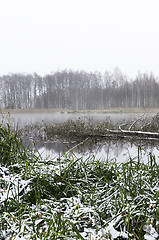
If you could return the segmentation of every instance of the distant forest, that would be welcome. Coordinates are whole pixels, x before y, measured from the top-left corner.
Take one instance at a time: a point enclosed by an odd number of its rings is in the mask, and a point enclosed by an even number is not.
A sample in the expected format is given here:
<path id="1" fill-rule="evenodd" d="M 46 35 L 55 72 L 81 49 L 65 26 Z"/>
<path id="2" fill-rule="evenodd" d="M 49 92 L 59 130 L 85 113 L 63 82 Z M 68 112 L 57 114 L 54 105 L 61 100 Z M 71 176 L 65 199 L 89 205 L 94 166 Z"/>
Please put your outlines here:
<path id="1" fill-rule="evenodd" d="M 118 107 L 127 108 L 137 107 L 146 108 L 154 108 L 159 107 L 159 79 L 152 74 L 143 74 L 139 73 L 134 79 L 130 79 L 126 76 L 117 68 L 112 73 L 106 72 L 102 75 L 98 72 L 73 71 L 69 70 L 57 71 L 43 77 L 35 73 L 33 74 L 11 74 L 0 76 L 0 108 L 16 109 L 39 108 L 70 109 L 75 110 L 94 110 Z"/>

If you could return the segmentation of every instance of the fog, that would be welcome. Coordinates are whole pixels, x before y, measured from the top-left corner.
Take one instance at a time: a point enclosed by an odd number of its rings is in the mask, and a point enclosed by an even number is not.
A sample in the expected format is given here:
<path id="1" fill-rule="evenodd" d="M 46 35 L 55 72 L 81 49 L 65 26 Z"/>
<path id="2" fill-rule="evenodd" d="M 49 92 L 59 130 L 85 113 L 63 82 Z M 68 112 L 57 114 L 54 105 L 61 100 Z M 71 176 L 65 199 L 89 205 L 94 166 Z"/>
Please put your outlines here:
<path id="1" fill-rule="evenodd" d="M 141 117 L 144 113 L 142 112 L 137 113 L 133 112 L 125 113 L 113 113 L 91 112 L 84 113 L 76 112 L 78 113 L 64 112 L 54 112 L 52 113 L 35 113 L 29 114 L 25 113 L 19 114 L 21 113 L 16 113 L 6 114 L 0 115 L 0 120 L 6 122 L 8 122 L 14 127 L 18 126 L 19 128 L 24 127 L 27 125 L 39 123 L 43 123 L 50 124 L 64 122 L 70 120 L 76 120 L 80 118 L 82 120 L 89 122 L 89 121 L 94 123 L 98 122 L 102 122 L 106 120 L 108 118 L 112 121 L 113 125 L 124 120 L 129 120 L 133 118 L 134 119 Z M 151 112 L 153 113 L 149 113 L 145 114 L 145 116 L 150 117 L 154 116 L 156 112 Z"/>

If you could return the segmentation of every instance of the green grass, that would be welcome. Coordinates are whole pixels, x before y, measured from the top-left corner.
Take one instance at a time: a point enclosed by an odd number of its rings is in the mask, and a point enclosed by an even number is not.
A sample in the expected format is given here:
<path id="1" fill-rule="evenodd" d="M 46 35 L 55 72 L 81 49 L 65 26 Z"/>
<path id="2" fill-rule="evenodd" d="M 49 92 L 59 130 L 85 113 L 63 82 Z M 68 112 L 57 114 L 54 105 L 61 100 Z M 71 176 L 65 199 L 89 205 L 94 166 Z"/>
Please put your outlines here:
<path id="1" fill-rule="evenodd" d="M 157 114 L 152 118 L 143 115 L 137 118 L 133 117 L 122 121 L 115 124 L 111 121 L 110 117 L 106 117 L 103 122 L 96 122 L 91 118 L 79 118 L 76 120 L 68 120 L 64 122 L 58 122 L 49 124 L 42 121 L 41 123 L 37 123 L 25 126 L 22 131 L 23 131 L 24 136 L 31 136 L 36 139 L 49 141 L 60 139 L 63 140 L 80 142 L 90 136 L 91 142 L 96 142 L 97 138 L 101 141 L 108 139 L 122 139 L 126 138 L 130 141 L 134 142 L 140 139 L 143 139 L 152 141 L 152 138 L 156 139 L 158 138 L 159 120 L 159 114 Z M 153 133 L 156 133 L 155 136 Z"/>
<path id="2" fill-rule="evenodd" d="M 64 155 L 56 159 L 45 160 L 35 154 L 35 149 L 27 149 L 23 147 L 21 139 L 17 134 L 11 131 L 9 125 L 4 126 L 0 125 L 0 144 L 1 144 L 0 157 L 1 161 L 0 168 L 0 239 L 18 239 L 18 237 L 24 239 L 88 239 L 124 239 L 124 236 L 130 239 L 144 239 L 144 235 L 146 234 L 157 239 L 157 233 L 159 233 L 159 166 L 154 155 L 149 154 L 147 163 L 143 163 L 139 156 L 135 159 L 129 158 L 127 162 L 123 163 L 110 162 L 91 156 L 85 160 L 82 158 L 77 158 L 73 155 Z"/>
<path id="3" fill-rule="evenodd" d="M 60 136 L 68 139 L 83 139 L 89 136 L 99 136 L 103 134 L 104 136 L 106 133 L 107 129 L 113 128 L 113 126 L 109 118 L 106 118 L 104 122 L 100 123 L 93 123 L 93 120 L 91 119 L 87 119 L 87 121 L 81 118 L 80 118 L 76 120 L 69 120 L 63 123 L 51 124 L 45 124 L 44 128 L 43 128 L 45 133 L 46 139 L 50 139 L 54 138 L 55 135 Z M 34 127 L 39 127 L 37 126 L 36 126 Z"/>

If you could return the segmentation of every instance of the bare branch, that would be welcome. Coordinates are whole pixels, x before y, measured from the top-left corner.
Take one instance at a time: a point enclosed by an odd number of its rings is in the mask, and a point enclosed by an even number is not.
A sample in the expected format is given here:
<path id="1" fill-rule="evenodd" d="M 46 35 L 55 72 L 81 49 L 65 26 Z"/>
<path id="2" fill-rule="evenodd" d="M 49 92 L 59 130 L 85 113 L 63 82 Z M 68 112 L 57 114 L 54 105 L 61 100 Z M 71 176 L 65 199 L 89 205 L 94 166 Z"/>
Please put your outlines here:
<path id="1" fill-rule="evenodd" d="M 126 131 L 122 129 L 122 127 L 128 125 L 128 123 L 123 123 L 122 125 L 118 125 L 120 126 L 118 127 L 121 132 L 122 132 Z"/>
<path id="2" fill-rule="evenodd" d="M 133 122 L 128 129 L 130 131 L 135 124 L 143 119 L 144 119 L 145 113 L 141 116 L 141 117 L 133 121 Z"/>

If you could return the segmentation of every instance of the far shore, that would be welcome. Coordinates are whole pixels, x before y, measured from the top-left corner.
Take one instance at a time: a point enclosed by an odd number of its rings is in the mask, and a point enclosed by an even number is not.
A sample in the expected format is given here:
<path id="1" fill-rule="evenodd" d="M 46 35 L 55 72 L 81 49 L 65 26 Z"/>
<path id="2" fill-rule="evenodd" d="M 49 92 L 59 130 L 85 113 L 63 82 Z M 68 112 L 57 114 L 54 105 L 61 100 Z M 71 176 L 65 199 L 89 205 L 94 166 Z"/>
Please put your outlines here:
<path id="1" fill-rule="evenodd" d="M 61 109 L 51 109 L 44 108 L 46 109 L 41 108 L 43 109 L 0 109 L 1 114 L 43 114 L 60 113 L 146 113 L 157 113 L 159 112 L 159 108 L 112 108 L 101 110 L 79 110 Z"/>

